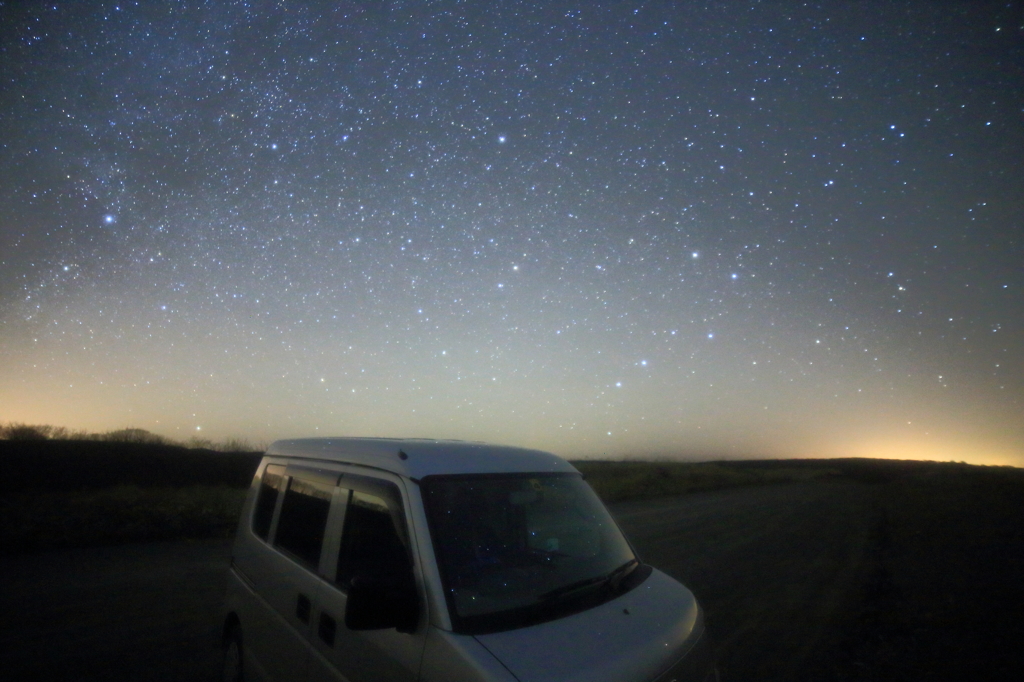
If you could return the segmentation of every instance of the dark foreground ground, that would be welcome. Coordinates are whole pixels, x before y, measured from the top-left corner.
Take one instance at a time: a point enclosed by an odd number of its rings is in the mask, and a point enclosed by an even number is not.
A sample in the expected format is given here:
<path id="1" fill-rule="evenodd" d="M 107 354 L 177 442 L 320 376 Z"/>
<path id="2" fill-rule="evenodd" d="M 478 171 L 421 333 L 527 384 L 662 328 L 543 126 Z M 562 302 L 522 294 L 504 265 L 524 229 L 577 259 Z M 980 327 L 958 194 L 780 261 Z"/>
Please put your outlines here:
<path id="1" fill-rule="evenodd" d="M 5 680 L 136 680 L 218 680 L 217 615 L 223 597 L 230 544 L 227 540 L 153 543 L 53 551 L 0 559 L 0 611 L 3 615 L 0 652 Z"/>
<path id="2" fill-rule="evenodd" d="M 1024 680 L 1024 618 L 1024 501 L 1020 484 L 986 479 L 977 484 L 939 477 L 902 480 L 852 480 L 845 478 L 732 489 L 614 505 L 612 509 L 644 559 L 691 586 L 703 604 L 718 651 L 723 680 Z M 5 680 L 211 680 L 217 678 L 216 622 L 229 550 L 227 541 L 211 540 L 48 551 L 0 558 L 0 654 Z"/>

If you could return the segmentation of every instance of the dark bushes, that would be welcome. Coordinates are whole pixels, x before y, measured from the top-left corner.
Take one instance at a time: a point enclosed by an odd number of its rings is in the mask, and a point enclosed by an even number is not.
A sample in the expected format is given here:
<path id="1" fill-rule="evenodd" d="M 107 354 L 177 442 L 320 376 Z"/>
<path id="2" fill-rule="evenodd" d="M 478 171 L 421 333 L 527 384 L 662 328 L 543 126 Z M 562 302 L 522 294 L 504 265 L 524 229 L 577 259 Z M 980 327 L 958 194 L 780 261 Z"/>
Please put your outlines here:
<path id="1" fill-rule="evenodd" d="M 248 486 L 263 453 L 225 453 L 159 444 L 120 442 L 35 440 L 7 440 L 0 443 L 0 493 L 22 492 L 27 490 L 56 491 L 78 491 L 122 485 L 179 487 L 198 484 L 243 487 Z"/>

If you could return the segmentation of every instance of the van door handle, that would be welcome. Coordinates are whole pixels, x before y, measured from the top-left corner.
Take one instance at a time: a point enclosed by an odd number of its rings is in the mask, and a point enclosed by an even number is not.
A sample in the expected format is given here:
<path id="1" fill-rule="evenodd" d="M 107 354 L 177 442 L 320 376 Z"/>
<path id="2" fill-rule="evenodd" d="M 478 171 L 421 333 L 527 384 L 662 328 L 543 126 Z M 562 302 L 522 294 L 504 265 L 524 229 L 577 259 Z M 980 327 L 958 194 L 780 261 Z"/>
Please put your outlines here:
<path id="1" fill-rule="evenodd" d="M 336 630 L 336 623 L 335 619 L 325 612 L 321 612 L 320 615 L 318 629 L 318 635 L 327 645 L 333 647 Z"/>
<path id="2" fill-rule="evenodd" d="M 310 620 L 311 608 L 311 602 L 308 597 L 300 593 L 297 598 L 296 613 L 297 618 L 304 623 L 308 624 Z"/>

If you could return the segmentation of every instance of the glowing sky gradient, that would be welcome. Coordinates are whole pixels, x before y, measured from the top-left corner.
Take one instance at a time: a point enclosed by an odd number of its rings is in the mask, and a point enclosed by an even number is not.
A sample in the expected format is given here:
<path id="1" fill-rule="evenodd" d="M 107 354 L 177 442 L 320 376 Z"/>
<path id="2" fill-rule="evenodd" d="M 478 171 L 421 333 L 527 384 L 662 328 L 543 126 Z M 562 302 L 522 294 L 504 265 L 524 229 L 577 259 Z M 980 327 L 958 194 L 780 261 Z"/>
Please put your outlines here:
<path id="1" fill-rule="evenodd" d="M 611 2 L 253 2 L 5 2 L 0 8 L 0 419 L 97 431 L 133 426 L 175 438 L 239 436 L 255 441 L 306 435 L 423 436 L 483 440 L 548 449 L 564 456 L 662 455 L 687 457 L 878 456 L 1024 465 L 1024 20 L 1019 4 L 942 2 L 709 3 Z"/>

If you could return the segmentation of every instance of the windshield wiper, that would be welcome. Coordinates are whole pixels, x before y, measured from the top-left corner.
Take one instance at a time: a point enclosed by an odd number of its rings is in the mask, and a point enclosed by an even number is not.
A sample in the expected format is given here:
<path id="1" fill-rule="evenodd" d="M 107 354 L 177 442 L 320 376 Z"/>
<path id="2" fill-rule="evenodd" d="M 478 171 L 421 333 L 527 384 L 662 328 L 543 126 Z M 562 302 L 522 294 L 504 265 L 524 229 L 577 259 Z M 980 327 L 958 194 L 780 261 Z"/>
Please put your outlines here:
<path id="1" fill-rule="evenodd" d="M 607 574 L 600 576 L 580 580 L 538 595 L 538 601 L 549 601 L 578 590 L 597 585 L 605 585 L 617 590 L 622 581 L 639 563 L 636 558 L 632 558 Z"/>
<path id="2" fill-rule="evenodd" d="M 606 578 L 606 583 L 615 591 L 617 591 L 622 582 L 628 575 L 632 573 L 639 564 L 639 562 L 636 558 L 632 558 L 608 574 Z"/>

